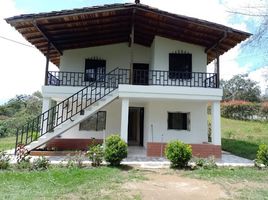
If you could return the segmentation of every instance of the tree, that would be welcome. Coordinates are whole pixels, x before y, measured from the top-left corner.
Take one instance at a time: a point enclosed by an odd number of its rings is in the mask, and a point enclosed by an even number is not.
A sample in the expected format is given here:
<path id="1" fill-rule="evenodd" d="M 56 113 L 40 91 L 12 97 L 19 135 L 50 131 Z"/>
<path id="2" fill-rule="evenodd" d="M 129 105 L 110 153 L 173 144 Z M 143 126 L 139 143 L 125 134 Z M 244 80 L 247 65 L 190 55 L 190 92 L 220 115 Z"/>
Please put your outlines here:
<path id="1" fill-rule="evenodd" d="M 239 74 L 234 76 L 229 80 L 222 80 L 221 82 L 221 86 L 223 89 L 223 100 L 227 101 L 230 100 L 241 100 L 253 102 L 259 102 L 260 100 L 261 92 L 260 87 L 256 84 L 258 83 L 248 78 L 248 74 Z"/>
<path id="2" fill-rule="evenodd" d="M 11 99 L 4 105 L 0 106 L 0 137 L 3 136 L 11 135 L 15 133 L 16 129 L 24 125 L 28 121 L 32 119 L 41 113 L 42 103 L 42 96 L 40 92 L 35 92 L 31 95 L 16 95 L 16 97 Z"/>

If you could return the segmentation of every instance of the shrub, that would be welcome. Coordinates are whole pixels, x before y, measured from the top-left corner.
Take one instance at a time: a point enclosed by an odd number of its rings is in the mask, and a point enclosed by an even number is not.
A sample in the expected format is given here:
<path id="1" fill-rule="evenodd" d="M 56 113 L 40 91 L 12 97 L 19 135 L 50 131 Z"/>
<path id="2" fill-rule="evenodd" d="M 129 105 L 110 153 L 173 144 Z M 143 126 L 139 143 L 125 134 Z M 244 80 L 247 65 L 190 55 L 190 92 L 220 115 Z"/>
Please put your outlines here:
<path id="1" fill-rule="evenodd" d="M 178 168 L 182 168 L 186 167 L 188 163 L 192 156 L 192 150 L 191 146 L 180 141 L 171 141 L 171 142 L 167 144 L 167 146 L 165 150 L 165 154 L 167 158 L 171 161 L 171 167 Z"/>
<path id="2" fill-rule="evenodd" d="M 29 152 L 25 147 L 25 145 L 20 144 L 19 146 L 18 144 L 16 156 L 17 163 L 16 167 L 19 169 L 27 169 L 31 170 L 32 168 L 32 166 L 30 162 L 31 157 L 29 156 Z"/>
<path id="3" fill-rule="evenodd" d="M 25 147 L 25 145 L 21 144 L 19 144 L 16 150 L 16 156 L 17 164 L 21 163 L 22 162 L 30 162 L 30 158 L 32 157 L 29 156 L 29 152 Z"/>
<path id="4" fill-rule="evenodd" d="M 67 160 L 67 162 L 66 167 L 69 168 L 81 168 L 83 167 L 83 163 L 85 156 L 83 152 L 81 151 L 77 151 L 74 156 L 72 156 L 68 155 Z"/>
<path id="5" fill-rule="evenodd" d="M 211 169 L 217 168 L 216 161 L 215 163 L 215 159 L 214 157 L 204 158 L 198 158 L 194 157 L 192 161 L 195 163 L 196 167 L 196 168 Z"/>
<path id="6" fill-rule="evenodd" d="M 266 165 L 264 166 L 268 166 L 268 145 L 264 144 L 260 144 L 262 145 L 259 145 L 259 148 L 257 152 L 256 159 L 257 162 Z"/>
<path id="7" fill-rule="evenodd" d="M 89 150 L 88 150 L 87 154 L 89 158 L 92 162 L 92 166 L 97 167 L 98 165 L 99 167 L 102 162 L 104 157 L 104 153 L 103 148 L 102 146 L 98 144 L 98 145 L 89 146 Z"/>
<path id="8" fill-rule="evenodd" d="M 10 156 L 5 153 L 7 152 L 1 151 L 0 152 L 0 170 L 4 170 L 9 168 L 9 166 Z"/>
<path id="9" fill-rule="evenodd" d="M 260 113 L 264 120 L 268 120 L 268 102 L 264 102 L 261 104 Z"/>
<path id="10" fill-rule="evenodd" d="M 31 161 L 30 163 L 30 158 L 28 157 L 27 159 L 22 161 L 18 163 L 17 163 L 16 167 L 18 168 L 16 169 L 26 169 L 31 170 L 32 168 Z"/>
<path id="11" fill-rule="evenodd" d="M 50 161 L 46 158 L 42 156 L 43 157 L 40 157 L 34 160 L 32 164 L 32 168 L 33 170 L 37 170 L 39 171 L 48 169 L 49 165 L 50 165 Z"/>
<path id="12" fill-rule="evenodd" d="M 238 100 L 233 100 L 235 101 L 230 101 L 221 103 L 221 115 L 226 118 L 236 119 L 241 120 L 249 120 L 254 119 L 257 117 L 259 117 L 260 108 L 260 104 L 249 102 Z"/>
<path id="13" fill-rule="evenodd" d="M 104 156 L 106 161 L 110 163 L 110 165 L 115 166 L 116 166 L 120 165 L 121 161 L 125 158 L 127 157 L 127 144 L 121 139 L 119 135 L 112 135 L 107 138 L 105 147 Z"/>

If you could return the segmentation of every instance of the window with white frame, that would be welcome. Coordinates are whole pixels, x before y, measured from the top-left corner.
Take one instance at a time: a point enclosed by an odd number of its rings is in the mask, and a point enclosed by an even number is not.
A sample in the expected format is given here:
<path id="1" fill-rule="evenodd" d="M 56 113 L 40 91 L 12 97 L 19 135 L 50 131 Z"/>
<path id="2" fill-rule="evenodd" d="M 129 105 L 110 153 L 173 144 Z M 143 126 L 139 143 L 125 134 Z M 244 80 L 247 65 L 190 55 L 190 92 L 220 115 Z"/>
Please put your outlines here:
<path id="1" fill-rule="evenodd" d="M 168 129 L 171 130 L 190 130 L 190 113 L 176 112 L 168 112 Z"/>
<path id="2" fill-rule="evenodd" d="M 106 126 L 106 111 L 100 111 L 85 120 L 79 124 L 79 130 L 94 131 L 100 131 L 105 130 Z"/>

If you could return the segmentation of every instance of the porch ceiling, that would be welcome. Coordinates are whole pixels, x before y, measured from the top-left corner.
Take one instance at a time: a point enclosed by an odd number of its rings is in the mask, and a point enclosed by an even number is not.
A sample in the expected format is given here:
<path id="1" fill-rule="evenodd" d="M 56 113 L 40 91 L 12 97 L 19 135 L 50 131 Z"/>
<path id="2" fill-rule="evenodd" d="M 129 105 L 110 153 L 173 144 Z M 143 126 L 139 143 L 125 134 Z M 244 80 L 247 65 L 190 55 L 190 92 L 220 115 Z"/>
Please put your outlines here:
<path id="1" fill-rule="evenodd" d="M 46 13 L 21 15 L 5 19 L 7 22 L 23 35 L 25 39 L 31 43 L 45 55 L 47 51 L 49 41 L 51 45 L 50 56 L 50 61 L 59 66 L 59 59 L 63 50 L 117 43 L 122 42 L 130 42 L 131 27 L 134 26 L 134 42 L 146 46 L 151 46 L 153 40 L 156 35 L 172 39 L 186 42 L 203 46 L 206 48 L 207 56 L 207 62 L 209 63 L 217 57 L 217 52 L 221 55 L 236 45 L 250 36 L 251 34 L 230 28 L 222 25 L 194 18 L 170 13 L 141 4 L 125 3 L 127 4 L 115 4 L 100 6 L 89 7 L 78 9 L 57 11 Z"/>

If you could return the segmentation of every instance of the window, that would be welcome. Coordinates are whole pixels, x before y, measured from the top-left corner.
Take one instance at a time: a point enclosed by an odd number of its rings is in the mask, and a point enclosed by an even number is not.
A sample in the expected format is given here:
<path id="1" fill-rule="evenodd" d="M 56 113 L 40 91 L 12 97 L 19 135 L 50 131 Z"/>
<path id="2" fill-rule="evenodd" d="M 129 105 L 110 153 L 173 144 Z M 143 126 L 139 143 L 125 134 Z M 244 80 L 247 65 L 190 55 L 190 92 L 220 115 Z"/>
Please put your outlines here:
<path id="1" fill-rule="evenodd" d="M 85 81 L 90 81 L 90 82 L 98 80 L 100 77 L 106 73 L 106 61 L 101 59 L 86 59 L 85 62 L 85 78 L 84 76 Z"/>
<path id="2" fill-rule="evenodd" d="M 169 56 L 169 69 L 170 73 L 169 74 L 169 78 L 174 79 L 191 79 L 192 65 L 192 55 L 188 53 L 170 53 Z"/>
<path id="3" fill-rule="evenodd" d="M 185 113 L 177 112 L 171 113 L 173 112 L 168 112 L 168 129 L 183 130 L 190 130 L 190 113 Z"/>
<path id="4" fill-rule="evenodd" d="M 100 111 L 98 112 L 92 116 L 88 118 L 82 122 L 80 123 L 79 130 L 96 131 L 100 131 L 105 130 L 106 126 L 106 111 Z"/>

